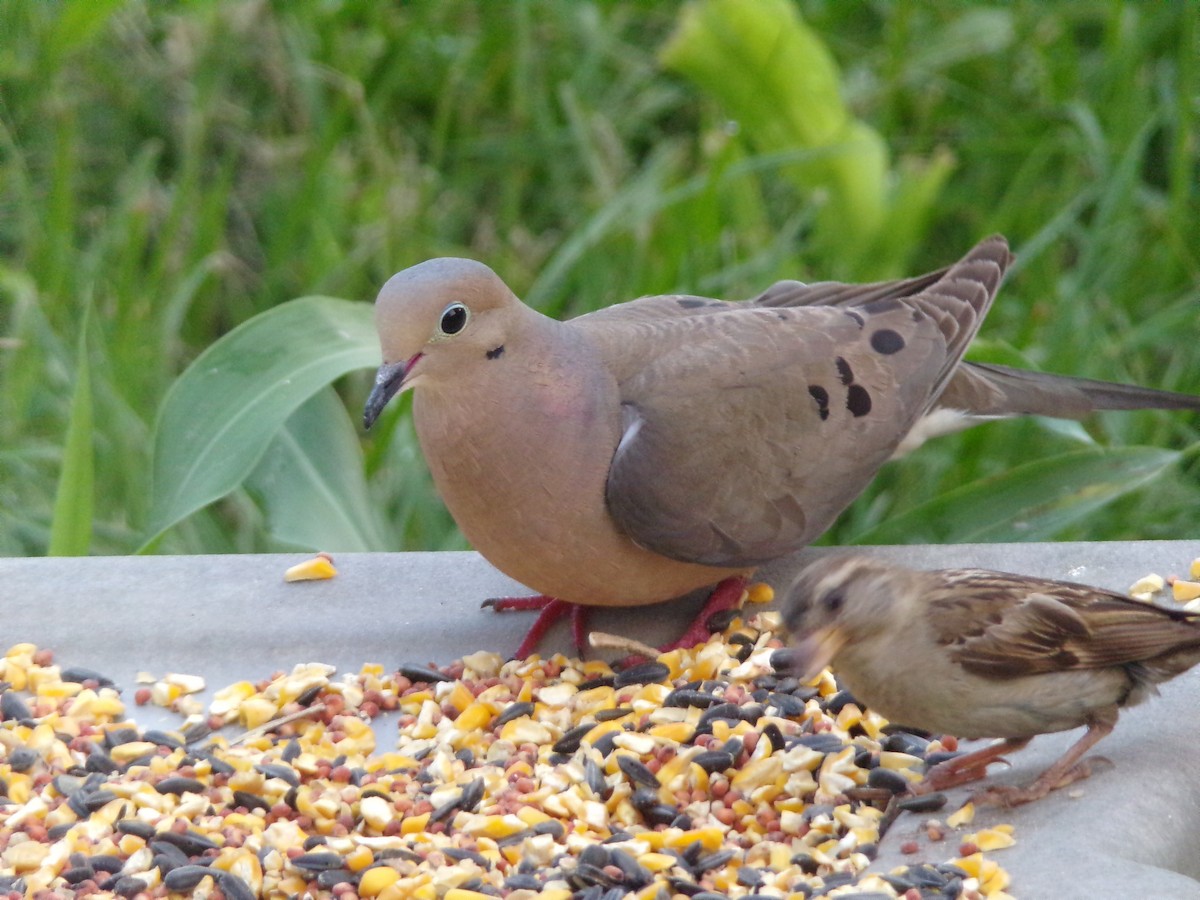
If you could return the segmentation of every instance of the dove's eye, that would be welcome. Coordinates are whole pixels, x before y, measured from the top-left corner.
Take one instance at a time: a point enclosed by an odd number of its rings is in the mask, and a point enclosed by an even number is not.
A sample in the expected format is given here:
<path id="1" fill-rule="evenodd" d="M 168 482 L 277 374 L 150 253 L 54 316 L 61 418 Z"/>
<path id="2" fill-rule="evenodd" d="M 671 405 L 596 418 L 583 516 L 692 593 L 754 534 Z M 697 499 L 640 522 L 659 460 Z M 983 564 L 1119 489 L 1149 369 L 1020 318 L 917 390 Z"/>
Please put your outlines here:
<path id="1" fill-rule="evenodd" d="M 447 336 L 452 336 L 462 331 L 469 318 L 469 311 L 465 305 L 460 302 L 453 302 L 446 307 L 442 313 L 438 326 L 440 334 Z"/>

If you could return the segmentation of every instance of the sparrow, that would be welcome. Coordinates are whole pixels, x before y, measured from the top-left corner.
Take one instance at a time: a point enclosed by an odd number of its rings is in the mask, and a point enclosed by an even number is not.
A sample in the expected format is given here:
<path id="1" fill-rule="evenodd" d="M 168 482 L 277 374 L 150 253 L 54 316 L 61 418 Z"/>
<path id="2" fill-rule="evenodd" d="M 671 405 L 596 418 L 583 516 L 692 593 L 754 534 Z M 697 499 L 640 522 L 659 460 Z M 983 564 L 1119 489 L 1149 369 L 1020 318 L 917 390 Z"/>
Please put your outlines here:
<path id="1" fill-rule="evenodd" d="M 1157 686 L 1200 662 L 1200 615 L 1156 606 L 1101 587 L 982 569 L 914 570 L 865 556 L 824 557 L 805 568 L 782 594 L 783 622 L 792 642 L 774 657 L 776 667 L 811 679 L 828 665 L 851 694 L 869 708 L 899 725 L 965 738 L 999 738 L 999 742 L 933 766 L 915 793 L 938 790 L 983 777 L 987 764 L 1021 748 L 1037 735 L 1086 727 L 1084 735 L 1029 785 L 991 788 L 974 799 L 1012 806 L 1031 801 L 1090 774 L 1091 764 L 1083 755 L 1114 728 L 1120 708 L 1134 705 L 1157 693 Z"/>

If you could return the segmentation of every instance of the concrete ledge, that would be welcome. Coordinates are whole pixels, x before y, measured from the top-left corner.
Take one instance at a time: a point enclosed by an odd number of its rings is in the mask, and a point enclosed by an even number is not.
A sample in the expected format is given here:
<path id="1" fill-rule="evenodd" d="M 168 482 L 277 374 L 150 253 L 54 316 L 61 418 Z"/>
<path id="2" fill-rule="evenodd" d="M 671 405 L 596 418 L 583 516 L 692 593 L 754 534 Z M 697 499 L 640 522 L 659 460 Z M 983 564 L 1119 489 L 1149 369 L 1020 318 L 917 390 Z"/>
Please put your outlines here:
<path id="1" fill-rule="evenodd" d="M 123 686 L 128 703 L 137 671 L 200 673 L 213 689 L 313 660 L 356 671 L 363 663 L 444 662 L 480 648 L 510 654 L 531 620 L 522 614 L 497 615 L 478 606 L 487 597 L 528 593 L 472 553 L 339 554 L 339 576 L 331 581 L 285 584 L 281 574 L 302 555 L 0 559 L 0 596 L 4 647 L 25 640 L 55 650 L 57 662 L 97 669 Z M 1200 899 L 1200 859 L 1193 848 L 1200 823 L 1200 712 L 1200 670 L 1168 683 L 1157 700 L 1125 712 L 1114 734 L 1099 745 L 1099 752 L 1114 763 L 1077 787 L 1015 811 L 982 810 L 970 830 L 1003 820 L 1015 824 L 1018 846 L 994 855 L 1014 877 L 1010 893 L 1027 898 L 1167 897 Z M 1197 541 L 885 547 L 868 552 L 919 567 L 976 565 L 1080 581 L 1122 590 L 1147 572 L 1183 572 L 1200 551 Z M 591 626 L 656 643 L 678 631 L 699 602 L 694 598 L 660 607 L 597 611 Z M 884 841 L 877 870 L 920 859 L 941 862 L 957 856 L 957 839 L 925 845 L 916 857 L 900 856 L 898 845 L 919 833 L 924 816 L 905 814 Z M 1023 782 L 1032 778 L 1079 735 L 1072 732 L 1037 738 L 998 779 Z M 818 550 L 808 550 L 763 569 L 762 578 L 779 586 Z M 145 726 L 174 726 L 179 720 L 161 710 L 134 709 L 135 717 Z M 567 630 L 560 626 L 543 649 L 570 651 Z"/>

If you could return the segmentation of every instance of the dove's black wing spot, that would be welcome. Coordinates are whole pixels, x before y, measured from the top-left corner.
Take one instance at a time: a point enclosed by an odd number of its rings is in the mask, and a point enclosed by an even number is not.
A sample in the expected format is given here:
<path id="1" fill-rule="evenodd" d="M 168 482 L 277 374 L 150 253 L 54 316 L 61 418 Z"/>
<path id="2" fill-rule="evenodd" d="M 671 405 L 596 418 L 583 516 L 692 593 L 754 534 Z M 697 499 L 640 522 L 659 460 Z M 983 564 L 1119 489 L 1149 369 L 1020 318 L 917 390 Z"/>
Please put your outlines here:
<path id="1" fill-rule="evenodd" d="M 854 320 L 860 330 L 865 326 L 865 318 L 858 313 L 852 310 L 844 310 L 845 314 L 853 320 Z"/>
<path id="2" fill-rule="evenodd" d="M 860 385 L 854 384 L 849 386 L 847 393 L 846 408 L 856 417 L 861 417 L 869 413 L 872 407 L 872 402 L 869 392 Z"/>
<path id="3" fill-rule="evenodd" d="M 499 358 L 504 353 L 505 349 L 504 345 L 500 345 L 493 349 L 486 351 L 486 355 L 489 360 L 493 360 Z"/>
<path id="4" fill-rule="evenodd" d="M 826 420 L 829 415 L 829 400 L 828 393 L 823 387 L 815 385 L 810 385 L 808 391 L 818 405 L 818 412 L 821 419 Z"/>
<path id="5" fill-rule="evenodd" d="M 849 385 L 853 383 L 854 379 L 853 372 L 847 361 L 842 356 L 837 356 L 835 362 L 842 385 Z"/>
<path id="6" fill-rule="evenodd" d="M 684 298 L 676 301 L 680 307 L 684 309 L 693 309 L 705 306 L 707 301 L 695 298 Z"/>
<path id="7" fill-rule="evenodd" d="M 905 348 L 905 339 L 897 332 L 890 329 L 880 329 L 872 334 L 870 341 L 872 348 L 877 352 L 884 355 L 891 355 Z"/>

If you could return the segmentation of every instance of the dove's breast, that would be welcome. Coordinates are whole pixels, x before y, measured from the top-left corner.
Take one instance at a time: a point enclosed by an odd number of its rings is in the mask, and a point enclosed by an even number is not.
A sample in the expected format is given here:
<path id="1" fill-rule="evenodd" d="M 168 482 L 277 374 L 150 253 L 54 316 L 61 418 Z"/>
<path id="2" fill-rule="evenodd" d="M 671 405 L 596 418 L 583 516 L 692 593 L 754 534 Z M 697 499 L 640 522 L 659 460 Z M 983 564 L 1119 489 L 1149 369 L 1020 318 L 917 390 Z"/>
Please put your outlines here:
<path id="1" fill-rule="evenodd" d="M 609 466 L 621 436 L 622 423 L 616 384 L 588 343 L 576 342 L 534 355 L 522 353 L 515 344 L 465 391 L 422 385 L 414 389 L 414 421 L 421 446 L 442 499 L 471 545 L 502 572 L 542 594 L 589 605 L 640 605 L 669 599 L 718 581 L 735 571 L 681 562 L 641 549 L 616 528 L 607 511 L 604 498 Z"/>

